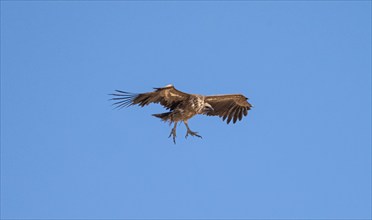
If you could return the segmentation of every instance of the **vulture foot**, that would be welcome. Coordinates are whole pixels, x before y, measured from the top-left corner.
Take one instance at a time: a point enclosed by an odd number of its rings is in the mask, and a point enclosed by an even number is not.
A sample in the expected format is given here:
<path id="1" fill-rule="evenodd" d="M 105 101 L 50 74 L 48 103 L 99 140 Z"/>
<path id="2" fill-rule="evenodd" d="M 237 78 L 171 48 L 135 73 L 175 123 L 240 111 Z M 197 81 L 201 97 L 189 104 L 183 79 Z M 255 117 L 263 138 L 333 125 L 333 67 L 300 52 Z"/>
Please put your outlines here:
<path id="1" fill-rule="evenodd" d="M 185 138 L 187 138 L 190 133 L 191 136 L 195 136 L 201 138 L 203 137 L 197 134 L 199 133 L 195 132 L 194 132 L 189 129 L 188 128 Z"/>
<path id="2" fill-rule="evenodd" d="M 176 137 L 176 128 L 173 128 L 171 131 L 171 132 L 168 138 L 172 137 L 173 135 L 173 141 L 175 145 L 176 143 L 176 139 L 175 141 Z"/>

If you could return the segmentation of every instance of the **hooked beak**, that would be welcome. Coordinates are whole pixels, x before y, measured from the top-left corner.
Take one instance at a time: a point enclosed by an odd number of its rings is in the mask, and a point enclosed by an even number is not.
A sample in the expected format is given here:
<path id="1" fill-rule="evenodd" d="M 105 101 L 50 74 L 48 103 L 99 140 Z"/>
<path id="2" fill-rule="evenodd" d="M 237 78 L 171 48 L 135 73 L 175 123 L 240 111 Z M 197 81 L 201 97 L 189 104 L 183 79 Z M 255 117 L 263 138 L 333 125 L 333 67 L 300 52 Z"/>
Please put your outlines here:
<path id="1" fill-rule="evenodd" d="M 206 103 L 205 106 L 209 111 L 214 111 L 214 109 L 210 104 Z"/>

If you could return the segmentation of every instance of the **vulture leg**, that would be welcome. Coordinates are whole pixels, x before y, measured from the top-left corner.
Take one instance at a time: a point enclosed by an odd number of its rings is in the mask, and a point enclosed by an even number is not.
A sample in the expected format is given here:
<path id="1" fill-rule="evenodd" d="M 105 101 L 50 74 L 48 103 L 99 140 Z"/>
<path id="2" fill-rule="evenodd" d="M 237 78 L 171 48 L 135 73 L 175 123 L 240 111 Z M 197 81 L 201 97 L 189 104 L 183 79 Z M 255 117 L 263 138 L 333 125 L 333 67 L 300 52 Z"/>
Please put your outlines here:
<path id="1" fill-rule="evenodd" d="M 188 123 L 185 119 L 185 121 L 183 121 L 186 126 L 187 130 L 187 132 L 185 138 L 187 138 L 190 133 L 191 136 L 195 136 L 201 138 L 203 137 L 197 134 L 199 133 L 191 131 L 188 125 Z"/>
<path id="2" fill-rule="evenodd" d="M 173 136 L 173 141 L 175 145 L 176 143 L 175 139 L 176 137 L 176 132 L 177 122 L 174 122 L 174 127 L 172 129 L 170 134 L 168 138 L 171 138 L 169 137 Z"/>

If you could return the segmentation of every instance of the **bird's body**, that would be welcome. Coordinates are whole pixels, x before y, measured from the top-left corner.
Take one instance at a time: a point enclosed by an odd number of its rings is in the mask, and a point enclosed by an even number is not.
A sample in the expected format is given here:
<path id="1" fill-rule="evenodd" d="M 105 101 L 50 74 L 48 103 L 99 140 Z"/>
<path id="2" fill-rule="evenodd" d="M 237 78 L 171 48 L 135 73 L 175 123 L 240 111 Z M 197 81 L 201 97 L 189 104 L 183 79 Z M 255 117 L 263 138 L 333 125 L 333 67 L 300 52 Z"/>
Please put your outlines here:
<path id="1" fill-rule="evenodd" d="M 154 114 L 152 115 L 160 118 L 165 121 L 173 122 L 184 121 L 182 120 L 187 120 L 198 114 L 202 114 L 205 106 L 204 100 L 204 96 L 198 95 L 190 95 L 185 101 L 180 103 L 174 110 L 166 113 L 158 114 Z"/>
<path id="2" fill-rule="evenodd" d="M 161 88 L 155 88 L 155 91 L 146 93 L 136 94 L 115 90 L 118 93 L 110 94 L 116 96 L 111 100 L 119 100 L 113 104 L 120 108 L 134 105 L 145 106 L 151 103 L 158 103 L 164 106 L 169 112 L 157 114 L 153 114 L 153 116 L 157 117 L 164 121 L 174 123 L 174 126 L 169 137 L 173 136 L 173 140 L 175 143 L 176 133 L 177 122 L 184 122 L 187 128 L 186 138 L 189 135 L 200 137 L 202 137 L 195 132 L 191 131 L 188 125 L 188 120 L 198 114 L 204 114 L 210 116 L 218 116 L 223 118 L 223 120 L 227 119 L 227 124 L 229 124 L 232 119 L 234 124 L 238 119 L 241 120 L 243 116 L 246 116 L 252 105 L 246 101 L 248 98 L 239 94 L 223 95 L 207 96 L 185 93 L 175 89 L 173 85 L 168 85 Z"/>

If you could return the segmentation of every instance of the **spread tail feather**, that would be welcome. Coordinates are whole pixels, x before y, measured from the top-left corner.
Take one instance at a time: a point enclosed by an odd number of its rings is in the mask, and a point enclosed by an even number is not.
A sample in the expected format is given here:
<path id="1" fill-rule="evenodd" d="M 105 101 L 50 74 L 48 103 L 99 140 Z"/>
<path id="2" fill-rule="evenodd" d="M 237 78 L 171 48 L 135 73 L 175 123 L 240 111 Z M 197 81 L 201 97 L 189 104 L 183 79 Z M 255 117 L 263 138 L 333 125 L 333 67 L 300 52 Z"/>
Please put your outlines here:
<path id="1" fill-rule="evenodd" d="M 152 115 L 159 118 L 163 121 L 171 120 L 170 119 L 170 114 L 173 112 L 165 112 L 167 113 L 153 114 Z"/>

